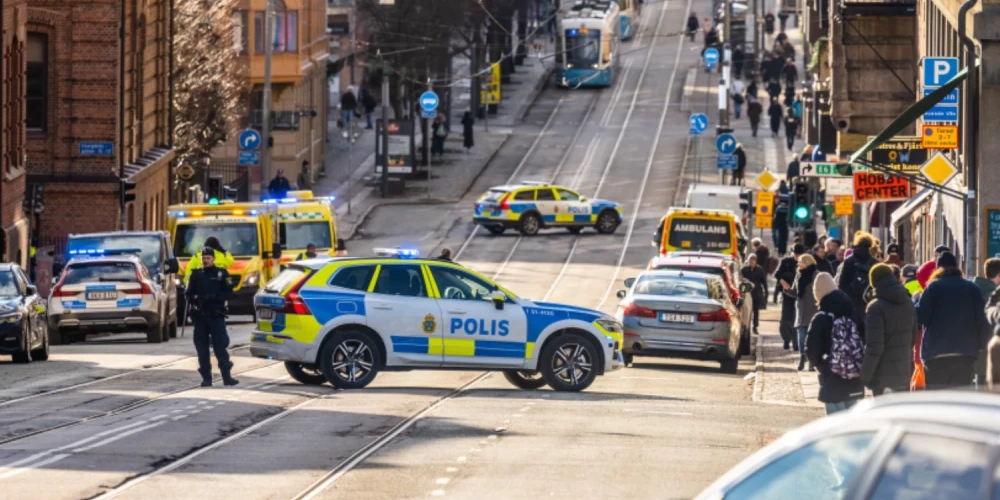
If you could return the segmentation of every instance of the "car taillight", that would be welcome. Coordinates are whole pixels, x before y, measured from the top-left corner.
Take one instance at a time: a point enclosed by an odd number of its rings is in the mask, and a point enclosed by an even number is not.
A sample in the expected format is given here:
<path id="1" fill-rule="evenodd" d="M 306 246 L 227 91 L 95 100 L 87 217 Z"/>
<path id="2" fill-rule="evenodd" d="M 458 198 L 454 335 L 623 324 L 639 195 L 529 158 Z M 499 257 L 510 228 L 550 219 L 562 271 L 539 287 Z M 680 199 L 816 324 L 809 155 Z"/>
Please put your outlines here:
<path id="1" fill-rule="evenodd" d="M 720 309 L 714 312 L 702 313 L 698 314 L 697 320 L 701 322 L 727 322 L 732 321 L 729 312 L 725 309 Z"/>
<path id="2" fill-rule="evenodd" d="M 63 291 L 63 284 L 65 277 L 65 271 L 60 277 L 59 281 L 55 286 L 52 291 L 52 297 L 68 297 L 76 295 L 76 292 L 71 292 Z"/>
<path id="3" fill-rule="evenodd" d="M 142 278 L 137 268 L 136 273 L 137 280 L 140 285 L 140 294 L 145 295 L 152 295 L 153 291 Z"/>
<path id="4" fill-rule="evenodd" d="M 656 314 L 654 310 L 638 306 L 634 303 L 630 303 L 625 306 L 622 313 L 626 316 L 638 317 L 655 318 Z"/>
<path id="5" fill-rule="evenodd" d="M 508 199 L 511 195 L 511 193 L 507 193 L 501 198 L 500 203 L 500 208 L 503 210 L 509 210 L 510 208 L 507 202 Z"/>
<path id="6" fill-rule="evenodd" d="M 299 291 L 311 275 L 307 274 L 302 277 L 287 293 L 285 296 L 285 304 L 282 312 L 286 314 L 307 315 L 311 315 L 311 312 L 307 305 L 299 294 Z"/>

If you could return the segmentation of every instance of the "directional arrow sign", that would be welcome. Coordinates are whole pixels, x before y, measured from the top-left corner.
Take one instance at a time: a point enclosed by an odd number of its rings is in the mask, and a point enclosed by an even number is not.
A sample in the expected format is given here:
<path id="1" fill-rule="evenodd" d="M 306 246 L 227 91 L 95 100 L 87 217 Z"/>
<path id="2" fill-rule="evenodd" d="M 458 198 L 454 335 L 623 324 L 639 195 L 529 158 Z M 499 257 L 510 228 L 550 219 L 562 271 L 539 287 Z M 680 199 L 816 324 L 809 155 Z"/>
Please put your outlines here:
<path id="1" fill-rule="evenodd" d="M 434 92 L 429 90 L 420 95 L 419 102 L 422 109 L 426 111 L 432 111 L 436 110 L 439 104 L 439 96 Z"/>
<path id="2" fill-rule="evenodd" d="M 250 151 L 256 151 L 261 145 L 261 136 L 256 130 L 248 129 L 241 132 L 239 138 L 239 149 Z"/>
<path id="3" fill-rule="evenodd" d="M 836 163 L 804 162 L 801 167 L 800 175 L 803 177 L 850 177 L 853 173 L 852 168 L 845 163 L 841 164 Z M 840 171 L 847 172 L 846 176 L 842 175 Z"/>
<path id="4" fill-rule="evenodd" d="M 719 153 L 726 155 L 732 154 L 736 148 L 737 142 L 734 136 L 730 134 L 722 134 L 717 138 L 716 143 L 717 149 Z"/>

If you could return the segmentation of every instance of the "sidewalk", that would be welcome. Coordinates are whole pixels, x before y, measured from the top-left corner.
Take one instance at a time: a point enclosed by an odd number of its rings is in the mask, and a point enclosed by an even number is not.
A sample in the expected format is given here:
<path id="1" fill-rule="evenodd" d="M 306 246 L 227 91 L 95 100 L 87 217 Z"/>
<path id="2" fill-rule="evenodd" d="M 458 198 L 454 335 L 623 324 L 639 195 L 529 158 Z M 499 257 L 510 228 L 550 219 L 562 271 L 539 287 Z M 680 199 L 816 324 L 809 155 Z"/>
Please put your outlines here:
<path id="1" fill-rule="evenodd" d="M 774 304 L 769 296 L 766 310 L 761 311 L 759 334 L 753 350 L 756 357 L 753 394 L 753 401 L 771 404 L 803 406 L 822 408 L 822 404 L 817 400 L 818 382 L 815 372 L 797 371 L 799 353 L 793 350 L 785 351 L 779 332 L 780 304 Z M 718 123 L 718 73 L 707 74 L 699 67 L 693 77 L 690 73 L 685 86 L 685 109 L 693 113 L 702 112 L 708 114 L 712 127 L 702 135 L 693 137 L 690 147 L 689 160 L 693 167 L 689 175 L 692 182 L 720 182 L 717 168 L 714 124 Z M 783 179 L 792 154 L 787 150 L 783 123 L 777 137 L 772 137 L 767 114 L 768 96 L 763 85 L 758 84 L 764 110 L 757 137 L 752 137 L 745 104 L 740 120 L 730 115 L 730 125 L 737 140 L 742 143 L 747 156 L 747 168 L 745 174 L 745 185 L 752 190 L 762 190 L 756 179 L 766 168 L 779 179 Z M 751 237 L 759 237 L 774 252 L 771 231 L 750 228 Z M 800 49 L 802 36 L 790 21 L 786 33 L 793 45 Z M 801 75 L 805 74 L 801 57 L 795 57 Z M 800 152 L 804 143 L 799 138 L 793 148 Z M 776 281 L 769 277 L 769 294 L 773 292 Z M 774 36 L 768 36 L 766 42 L 773 43 Z"/>
<path id="2" fill-rule="evenodd" d="M 488 117 L 489 133 L 483 120 L 477 120 L 474 130 L 475 146 L 467 153 L 463 147 L 462 129 L 459 122 L 468 105 L 468 90 L 454 97 L 452 108 L 456 116 L 452 116 L 452 126 L 445 143 L 444 158 L 435 158 L 430 166 L 431 179 L 406 179 L 404 195 L 381 198 L 379 179 L 375 174 L 375 130 L 363 130 L 364 118 L 356 122 L 355 131 L 357 137 L 352 149 L 335 124 L 336 116 L 330 127 L 330 141 L 325 176 L 316 180 L 313 187 L 314 192 L 335 196 L 338 238 L 350 239 L 372 211 L 380 205 L 453 203 L 459 201 L 509 137 L 512 127 L 517 124 L 530 107 L 550 76 L 552 67 L 549 59 L 544 64 L 536 58 L 526 58 L 523 66 L 517 66 L 510 83 L 503 86 L 502 100 L 497 113 Z M 421 134 L 417 126 L 416 149 L 416 161 L 422 161 L 420 152 Z M 468 72 L 456 67 L 454 74 L 461 75 Z M 456 66 L 464 62 L 456 60 Z"/>

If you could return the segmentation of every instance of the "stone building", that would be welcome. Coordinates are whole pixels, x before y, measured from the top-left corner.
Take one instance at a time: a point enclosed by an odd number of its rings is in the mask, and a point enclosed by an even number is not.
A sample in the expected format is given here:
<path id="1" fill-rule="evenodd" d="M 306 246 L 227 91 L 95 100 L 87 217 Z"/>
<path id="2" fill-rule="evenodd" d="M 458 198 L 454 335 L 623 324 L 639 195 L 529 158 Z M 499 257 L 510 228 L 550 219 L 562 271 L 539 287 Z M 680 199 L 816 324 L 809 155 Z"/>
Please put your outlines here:
<path id="1" fill-rule="evenodd" d="M 3 0 L 2 8 L 3 24 L 2 63 L 2 113 L 0 117 L 2 128 L 0 159 L 0 262 L 17 262 L 23 266 L 27 264 L 29 249 L 28 220 L 22 208 L 24 196 L 26 171 L 25 152 L 25 98 L 23 90 L 26 83 L 26 30 L 27 0 Z"/>

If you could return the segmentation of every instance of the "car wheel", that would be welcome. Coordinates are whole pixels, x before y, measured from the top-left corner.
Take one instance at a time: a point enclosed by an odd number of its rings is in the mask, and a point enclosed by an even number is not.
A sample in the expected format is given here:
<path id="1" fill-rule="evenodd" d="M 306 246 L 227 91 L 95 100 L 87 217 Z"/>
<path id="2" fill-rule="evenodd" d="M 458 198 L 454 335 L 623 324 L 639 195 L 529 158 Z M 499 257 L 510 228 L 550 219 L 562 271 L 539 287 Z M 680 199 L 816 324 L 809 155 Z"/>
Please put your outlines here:
<path id="1" fill-rule="evenodd" d="M 284 366 L 291 377 L 302 384 L 311 385 L 321 385 L 328 382 L 322 371 L 314 365 L 295 362 L 285 362 Z"/>
<path id="2" fill-rule="evenodd" d="M 36 360 L 41 361 L 47 361 L 49 358 L 49 354 L 50 342 L 47 325 L 42 325 L 42 340 L 43 338 L 42 346 L 35 350 L 31 351 L 31 357 Z"/>
<path id="3" fill-rule="evenodd" d="M 573 226 L 565 228 L 571 233 L 574 234 L 580 234 L 583 228 L 578 226 Z"/>
<path id="4" fill-rule="evenodd" d="M 506 228 L 502 226 L 498 225 L 488 225 L 484 226 L 488 232 L 494 235 L 499 235 L 503 234 Z"/>
<path id="5" fill-rule="evenodd" d="M 521 389 L 531 390 L 538 389 L 545 386 L 546 382 L 543 376 L 538 371 L 516 370 L 504 370 L 503 375 L 505 379 L 515 386 Z"/>
<path id="6" fill-rule="evenodd" d="M 13 361 L 16 363 L 26 364 L 32 362 L 32 353 L 30 349 L 30 341 L 26 326 L 24 327 L 22 333 L 22 341 L 23 345 L 20 351 L 14 352 L 12 356 Z M 26 325 L 28 320 L 24 319 Z"/>
<path id="7" fill-rule="evenodd" d="M 169 338 L 177 338 L 178 334 L 178 324 L 176 320 L 170 322 L 168 327 L 169 333 Z"/>
<path id="8" fill-rule="evenodd" d="M 596 378 L 599 359 L 598 352 L 589 340 L 578 334 L 568 334 L 556 338 L 547 345 L 543 351 L 539 363 L 541 372 L 548 385 L 557 391 L 580 391 L 590 386 Z"/>
<path id="9" fill-rule="evenodd" d="M 736 374 L 738 370 L 739 362 L 739 354 L 737 356 L 720 361 L 720 369 L 723 373 L 732 374 Z"/>
<path id="10" fill-rule="evenodd" d="M 154 344 L 162 343 L 164 337 L 163 328 L 162 324 L 155 326 L 146 330 L 146 335 L 147 343 L 156 343 Z"/>
<path id="11" fill-rule="evenodd" d="M 611 234 L 615 232 L 620 223 L 620 221 L 616 213 L 610 210 L 601 211 L 594 228 L 601 234 Z"/>
<path id="12" fill-rule="evenodd" d="M 359 389 L 365 387 L 375 378 L 381 361 L 379 352 L 374 342 L 365 334 L 354 331 L 345 331 L 337 334 L 324 347 L 321 356 L 321 365 L 324 376 L 333 386 L 342 389 Z"/>
<path id="13" fill-rule="evenodd" d="M 522 215 L 519 225 L 520 225 L 519 229 L 522 235 L 531 236 L 537 234 L 541 227 L 541 219 L 536 213 L 529 213 Z"/>

